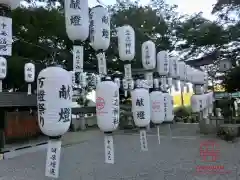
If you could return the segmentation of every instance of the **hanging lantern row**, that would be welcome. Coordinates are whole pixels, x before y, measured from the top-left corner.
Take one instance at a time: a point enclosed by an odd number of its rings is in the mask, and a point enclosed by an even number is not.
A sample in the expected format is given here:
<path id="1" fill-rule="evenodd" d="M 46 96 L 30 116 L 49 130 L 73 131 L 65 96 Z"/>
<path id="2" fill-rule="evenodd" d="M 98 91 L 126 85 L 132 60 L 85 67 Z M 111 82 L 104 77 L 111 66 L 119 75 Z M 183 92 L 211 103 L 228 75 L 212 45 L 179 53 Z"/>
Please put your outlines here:
<path id="1" fill-rule="evenodd" d="M 57 178 L 59 174 L 59 170 L 61 146 L 61 136 L 66 133 L 70 125 L 71 117 L 72 87 L 76 79 L 79 79 L 79 84 L 81 88 L 85 87 L 87 83 L 86 76 L 83 65 L 84 51 L 82 44 L 90 34 L 90 44 L 96 52 L 96 56 L 98 61 L 98 70 L 99 76 L 96 76 L 96 105 L 97 123 L 100 130 L 104 132 L 105 158 L 106 163 L 114 164 L 114 153 L 113 132 L 118 128 L 120 112 L 119 103 L 119 89 L 120 79 L 113 82 L 107 73 L 107 66 L 105 52 L 108 48 L 110 43 L 110 17 L 107 9 L 101 6 L 97 6 L 91 9 L 89 14 L 88 1 L 75 1 L 65 0 L 65 9 L 66 29 L 69 39 L 73 41 L 73 71 L 70 73 L 60 67 L 48 67 L 40 72 L 37 79 L 38 115 L 38 120 L 41 131 L 50 138 L 47 154 L 46 167 L 45 175 L 49 177 Z M 135 123 L 140 129 L 141 150 L 145 151 L 148 150 L 146 134 L 146 128 L 151 121 L 159 126 L 163 122 L 172 122 L 174 117 L 173 110 L 173 98 L 167 91 L 167 79 L 170 78 L 184 82 L 190 82 L 201 85 L 205 83 L 203 72 L 188 67 L 184 62 L 177 61 L 176 58 L 169 58 L 168 51 L 161 51 L 156 54 L 156 49 L 155 44 L 151 41 L 147 41 L 142 44 L 142 64 L 145 69 L 152 70 L 156 68 L 163 86 L 160 92 L 159 79 L 153 79 L 152 72 L 145 75 L 147 82 L 154 88 L 153 92 L 149 93 L 148 86 L 144 86 L 142 81 L 138 81 L 134 87 L 134 82 L 132 77 L 131 62 L 135 56 L 135 30 L 129 25 L 125 25 L 117 28 L 119 59 L 124 62 L 124 77 L 122 81 L 124 90 L 131 90 L 132 104 L 132 111 Z M 56 157 L 53 163 L 52 157 Z M 158 135 L 159 139 L 160 144 L 160 135 Z M 53 168 L 52 164 L 56 164 Z M 73 76 L 80 76 L 76 78 Z"/>

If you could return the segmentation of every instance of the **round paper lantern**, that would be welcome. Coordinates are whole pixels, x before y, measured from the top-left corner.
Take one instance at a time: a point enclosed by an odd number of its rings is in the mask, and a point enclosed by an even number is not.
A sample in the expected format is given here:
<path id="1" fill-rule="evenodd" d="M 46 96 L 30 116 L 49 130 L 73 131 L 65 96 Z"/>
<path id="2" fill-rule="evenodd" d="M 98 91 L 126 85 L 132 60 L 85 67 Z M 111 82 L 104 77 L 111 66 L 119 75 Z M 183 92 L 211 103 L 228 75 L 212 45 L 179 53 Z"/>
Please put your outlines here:
<path id="1" fill-rule="evenodd" d="M 164 103 L 163 102 L 164 108 L 165 117 L 164 122 L 172 122 L 174 118 L 173 105 L 174 105 L 173 102 L 173 98 L 170 94 L 166 93 L 163 93 L 163 97 Z"/>
<path id="2" fill-rule="evenodd" d="M 164 96 L 162 92 L 158 91 L 154 91 L 150 93 L 150 97 L 151 111 L 151 121 L 156 124 L 160 124 L 164 121 L 165 117 L 164 107 L 163 103 L 164 105 Z"/>
<path id="3" fill-rule="evenodd" d="M 40 72 L 37 79 L 37 91 L 38 113 L 38 120 L 39 126 L 42 132 L 46 135 L 51 137 L 55 137 L 60 136 L 67 132 L 70 126 L 71 121 L 72 93 L 72 79 L 70 75 L 69 77 L 69 72 L 64 69 L 60 67 L 47 67 Z"/>
<path id="4" fill-rule="evenodd" d="M 5 58 L 1 57 L 0 58 L 0 80 L 4 80 L 2 79 L 6 78 L 7 72 L 7 62 Z"/>
<path id="5" fill-rule="evenodd" d="M 119 124 L 119 90 L 118 85 L 109 79 L 106 79 L 106 81 L 103 81 L 98 84 L 96 88 L 96 106 L 97 122 L 98 126 L 102 132 L 111 132 L 117 129 L 117 128 Z"/>
<path id="6" fill-rule="evenodd" d="M 179 65 L 178 61 L 176 57 L 173 57 L 169 58 L 169 76 L 175 79 L 179 78 Z"/>
<path id="7" fill-rule="evenodd" d="M 142 62 L 143 68 L 150 70 L 150 69 L 154 69 L 156 66 L 156 49 L 155 44 L 151 41 L 147 41 L 142 44 Z"/>
<path id="8" fill-rule="evenodd" d="M 192 112 L 196 112 L 194 113 L 199 112 L 203 109 L 203 106 L 202 95 L 192 95 L 191 100 L 191 101 Z"/>
<path id="9" fill-rule="evenodd" d="M 120 60 L 125 61 L 129 61 L 133 60 L 133 59 L 135 55 L 135 34 L 134 30 L 131 26 L 127 25 L 124 25 L 124 26 L 117 28 L 118 42 L 118 47 Z"/>
<path id="10" fill-rule="evenodd" d="M 35 78 L 35 65 L 32 63 L 26 63 L 24 67 L 24 74 L 25 80 L 27 83 L 31 83 L 34 82 Z"/>
<path id="11" fill-rule="evenodd" d="M 160 76 L 167 76 L 169 72 L 169 59 L 168 52 L 166 51 L 160 51 L 159 53 L 158 51 L 157 58 L 157 71 Z"/>
<path id="12" fill-rule="evenodd" d="M 108 49 L 110 42 L 110 17 L 107 9 L 99 5 L 91 9 L 90 14 L 90 43 L 94 50 L 96 51 L 100 50 L 104 51 Z"/>
<path id="13" fill-rule="evenodd" d="M 148 90 L 143 88 L 136 88 L 131 92 L 132 102 L 132 106 L 133 118 L 136 125 L 136 126 L 141 127 L 146 127 L 149 125 L 150 121 L 150 113 L 151 115 L 150 108 L 150 98 Z"/>
<path id="14" fill-rule="evenodd" d="M 65 10 L 65 17 L 66 31 L 68 36 L 70 40 L 75 41 L 79 40 L 80 41 L 84 41 L 88 38 L 89 32 L 89 12 L 88 1 L 79 1 L 65 0 L 64 6 Z"/>

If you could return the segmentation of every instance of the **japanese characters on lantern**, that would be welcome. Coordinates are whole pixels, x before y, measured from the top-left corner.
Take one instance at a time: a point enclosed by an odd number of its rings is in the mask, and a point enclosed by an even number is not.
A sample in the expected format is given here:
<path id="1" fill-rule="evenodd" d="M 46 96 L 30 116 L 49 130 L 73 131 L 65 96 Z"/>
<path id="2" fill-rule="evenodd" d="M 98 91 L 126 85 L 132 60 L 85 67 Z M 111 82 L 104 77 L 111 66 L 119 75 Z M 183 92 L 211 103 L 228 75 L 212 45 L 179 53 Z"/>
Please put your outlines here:
<path id="1" fill-rule="evenodd" d="M 11 56 L 12 54 L 12 23 L 12 19 L 8 17 L 6 17 L 0 16 L 0 33 L 1 31 L 0 38 L 0 56 Z"/>
<path id="2" fill-rule="evenodd" d="M 137 88 L 131 92 L 132 100 L 132 109 L 134 121 L 136 125 L 136 126 L 141 127 L 147 127 L 150 122 L 150 99 L 148 90 L 143 88 Z"/>
<path id="3" fill-rule="evenodd" d="M 114 147 L 113 140 L 113 136 L 109 135 L 106 135 L 104 139 L 105 151 L 105 162 L 110 164 L 114 164 Z"/>
<path id="4" fill-rule="evenodd" d="M 70 75 L 69 77 L 69 72 L 59 67 L 49 67 L 44 69 L 39 73 L 37 81 L 37 91 L 38 113 L 38 120 L 41 131 L 46 135 L 51 137 L 60 136 L 64 134 L 69 128 L 71 120 L 71 115 L 72 93 L 72 80 Z"/>
<path id="5" fill-rule="evenodd" d="M 134 84 L 132 77 L 131 69 L 131 65 L 130 61 L 131 61 L 134 59 L 135 55 L 135 33 L 134 29 L 130 26 L 128 25 L 124 25 L 124 26 L 117 28 L 118 43 L 118 47 L 120 60 L 125 61 L 124 67 L 125 73 L 123 81 L 123 87 L 125 91 L 125 96 L 127 96 L 127 90 L 132 89 L 134 88 L 130 85 Z"/>
<path id="6" fill-rule="evenodd" d="M 79 40 L 80 41 L 84 41 L 88 38 L 89 32 L 89 12 L 88 1 L 70 0 L 65 0 L 64 9 L 65 7 L 65 18 L 66 28 L 67 34 L 70 40 L 75 41 Z"/>
<path id="7" fill-rule="evenodd" d="M 119 124 L 119 115 L 120 111 L 119 104 L 119 89 L 118 85 L 109 78 L 107 76 L 106 80 L 99 83 L 96 88 L 96 106 L 97 122 L 99 129 L 105 133 L 104 141 L 105 145 L 105 162 L 107 163 L 114 164 L 114 155 L 113 142 L 113 138 L 111 134 L 114 130 L 116 130 Z"/>
<path id="8" fill-rule="evenodd" d="M 99 5 L 91 9 L 90 14 L 90 43 L 93 48 L 97 53 L 98 65 L 99 73 L 102 77 L 103 76 L 107 75 L 107 66 L 106 59 L 104 51 L 106 51 L 108 49 L 110 42 L 110 17 L 107 9 Z"/>
<path id="9" fill-rule="evenodd" d="M 167 76 L 169 72 L 169 57 L 167 51 L 160 51 L 159 53 L 158 51 L 157 58 L 157 71 L 160 76 Z"/>
<path id="10" fill-rule="evenodd" d="M 90 14 L 90 41 L 91 45 L 95 51 L 96 51 L 100 50 L 105 51 L 108 49 L 110 42 L 110 17 L 107 9 L 99 5 L 91 9 Z"/>
<path id="11" fill-rule="evenodd" d="M 47 158 L 45 170 L 45 174 L 47 177 L 51 177 L 56 178 L 59 176 L 59 169 L 60 161 L 61 145 L 61 141 L 49 141 L 49 147 L 52 147 L 47 149 Z"/>
<path id="12" fill-rule="evenodd" d="M 96 89 L 96 107 L 97 119 L 98 127 L 104 132 L 111 132 L 117 129 L 117 128 L 119 124 L 119 89 L 116 83 L 115 83 L 111 81 L 104 81 L 100 83 L 99 83 Z"/>
<path id="13" fill-rule="evenodd" d="M 31 63 L 26 63 L 24 67 L 24 76 L 25 80 L 28 84 L 28 95 L 32 94 L 31 93 L 31 85 L 30 83 L 34 82 L 35 78 L 35 65 Z"/>
<path id="14" fill-rule="evenodd" d="M 142 44 L 142 64 L 144 69 L 154 69 L 156 66 L 156 49 L 155 44 L 151 41 L 147 41 Z"/>
<path id="15" fill-rule="evenodd" d="M 73 46 L 73 71 L 77 73 L 83 72 L 83 60 L 82 58 L 84 53 L 83 51 L 83 47 L 81 46 Z"/>
<path id="16" fill-rule="evenodd" d="M 173 102 L 173 98 L 170 94 L 166 93 L 163 93 L 164 107 L 164 111 L 165 117 L 164 122 L 172 122 L 174 118 L 174 114 L 173 109 L 174 105 Z"/>
<path id="17" fill-rule="evenodd" d="M 131 91 L 132 103 L 132 108 L 133 118 L 134 122 L 137 127 L 140 127 L 140 140 L 141 150 L 144 151 L 148 151 L 148 147 L 147 142 L 146 132 L 145 128 L 149 125 L 151 116 L 150 104 L 150 100 L 149 93 L 148 89 L 142 88 L 141 89 L 141 84 L 138 84 L 139 87 Z"/>
<path id="18" fill-rule="evenodd" d="M 45 173 L 45 176 L 56 178 L 58 178 L 59 172 L 60 157 L 61 145 L 61 140 L 59 140 L 59 137 L 68 131 L 71 121 L 72 89 L 72 78 L 69 74 L 69 72 L 65 70 L 60 67 L 47 67 L 40 72 L 37 79 L 37 92 L 38 114 L 38 121 L 40 129 L 42 133 L 50 137 L 48 145 Z"/>
<path id="19" fill-rule="evenodd" d="M 118 44 L 119 54 L 120 60 L 125 61 L 129 61 L 133 60 L 133 59 L 135 55 L 135 34 L 134 30 L 131 26 L 127 25 L 123 25 L 125 26 L 120 27 L 117 29 L 118 39 Z"/>
<path id="20" fill-rule="evenodd" d="M 35 65 L 31 63 L 26 63 L 24 67 L 24 76 L 25 80 L 27 83 L 31 83 L 34 82 L 35 78 Z"/>

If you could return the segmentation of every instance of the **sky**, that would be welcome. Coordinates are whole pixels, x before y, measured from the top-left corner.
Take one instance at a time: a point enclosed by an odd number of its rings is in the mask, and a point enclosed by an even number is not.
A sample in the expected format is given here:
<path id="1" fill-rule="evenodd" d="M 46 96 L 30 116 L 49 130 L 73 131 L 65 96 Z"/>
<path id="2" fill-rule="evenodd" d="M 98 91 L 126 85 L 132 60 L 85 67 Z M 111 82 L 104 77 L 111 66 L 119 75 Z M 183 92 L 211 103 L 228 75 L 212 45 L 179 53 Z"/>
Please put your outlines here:
<path id="1" fill-rule="evenodd" d="M 216 18 L 212 15 L 211 14 L 212 7 L 216 2 L 216 0 L 198 0 L 200 1 L 192 0 L 165 0 L 166 3 L 169 4 L 173 5 L 174 4 L 178 5 L 178 11 L 181 13 L 188 14 L 190 15 L 196 13 L 203 12 L 203 16 L 208 19 L 213 20 Z M 104 4 L 108 5 L 113 4 L 117 1 L 113 0 L 101 0 Z M 89 5 L 92 6 L 96 5 L 98 1 L 94 0 L 89 0 Z M 144 5 L 148 3 L 149 3 L 150 0 L 140 0 L 140 3 Z"/>

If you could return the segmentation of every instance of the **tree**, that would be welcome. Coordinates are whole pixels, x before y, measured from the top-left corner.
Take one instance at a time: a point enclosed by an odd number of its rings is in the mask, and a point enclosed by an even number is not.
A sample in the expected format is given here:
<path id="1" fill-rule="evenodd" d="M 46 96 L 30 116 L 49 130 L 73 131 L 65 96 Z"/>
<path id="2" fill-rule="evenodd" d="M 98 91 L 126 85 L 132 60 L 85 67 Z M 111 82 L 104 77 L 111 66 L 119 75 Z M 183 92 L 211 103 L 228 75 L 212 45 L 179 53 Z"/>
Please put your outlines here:
<path id="1" fill-rule="evenodd" d="M 240 1 L 238 0 L 230 0 L 232 1 L 226 0 L 217 0 L 217 2 L 214 6 L 212 12 L 214 13 L 224 10 L 224 9 L 228 11 L 226 12 L 235 11 L 239 11 L 240 3 Z"/>
<path id="2" fill-rule="evenodd" d="M 172 6 L 168 5 L 162 0 L 153 0 L 148 6 L 141 6 L 136 2 L 131 2 L 127 0 L 118 0 L 116 4 L 108 7 L 111 17 L 111 44 L 106 54 L 108 62 L 108 70 L 112 75 L 117 71 L 123 72 L 123 64 L 118 58 L 116 28 L 125 24 L 131 24 L 135 30 L 136 36 L 136 56 L 133 62 L 133 67 L 136 68 L 142 67 L 141 62 L 141 44 L 145 41 L 149 39 L 156 43 L 157 51 L 164 50 L 169 50 L 170 53 L 174 53 L 177 50 L 183 52 L 190 51 L 185 58 L 204 52 L 205 54 L 212 45 L 216 49 L 222 46 L 227 40 L 227 35 L 224 29 L 215 22 L 211 22 L 203 18 L 199 15 L 192 17 L 180 16 L 176 11 L 177 6 Z M 14 39 L 13 52 L 13 56 L 9 58 L 8 69 L 8 76 L 4 82 L 8 88 L 20 88 L 24 82 L 23 79 L 23 67 L 26 62 L 31 61 L 35 63 L 38 71 L 54 60 L 63 65 L 69 70 L 72 68 L 72 56 L 71 52 L 73 43 L 68 38 L 65 28 L 65 22 L 63 10 L 63 0 L 49 0 L 47 7 L 36 7 L 33 0 L 31 0 L 32 5 L 27 8 L 20 8 L 12 12 L 13 20 Z M 84 56 L 84 68 L 88 71 L 97 72 L 97 66 L 96 53 L 91 47 L 88 40 L 83 43 L 85 49 Z M 53 6 L 57 2 L 62 5 L 58 7 Z M 221 37 L 222 33 L 225 36 Z"/>

